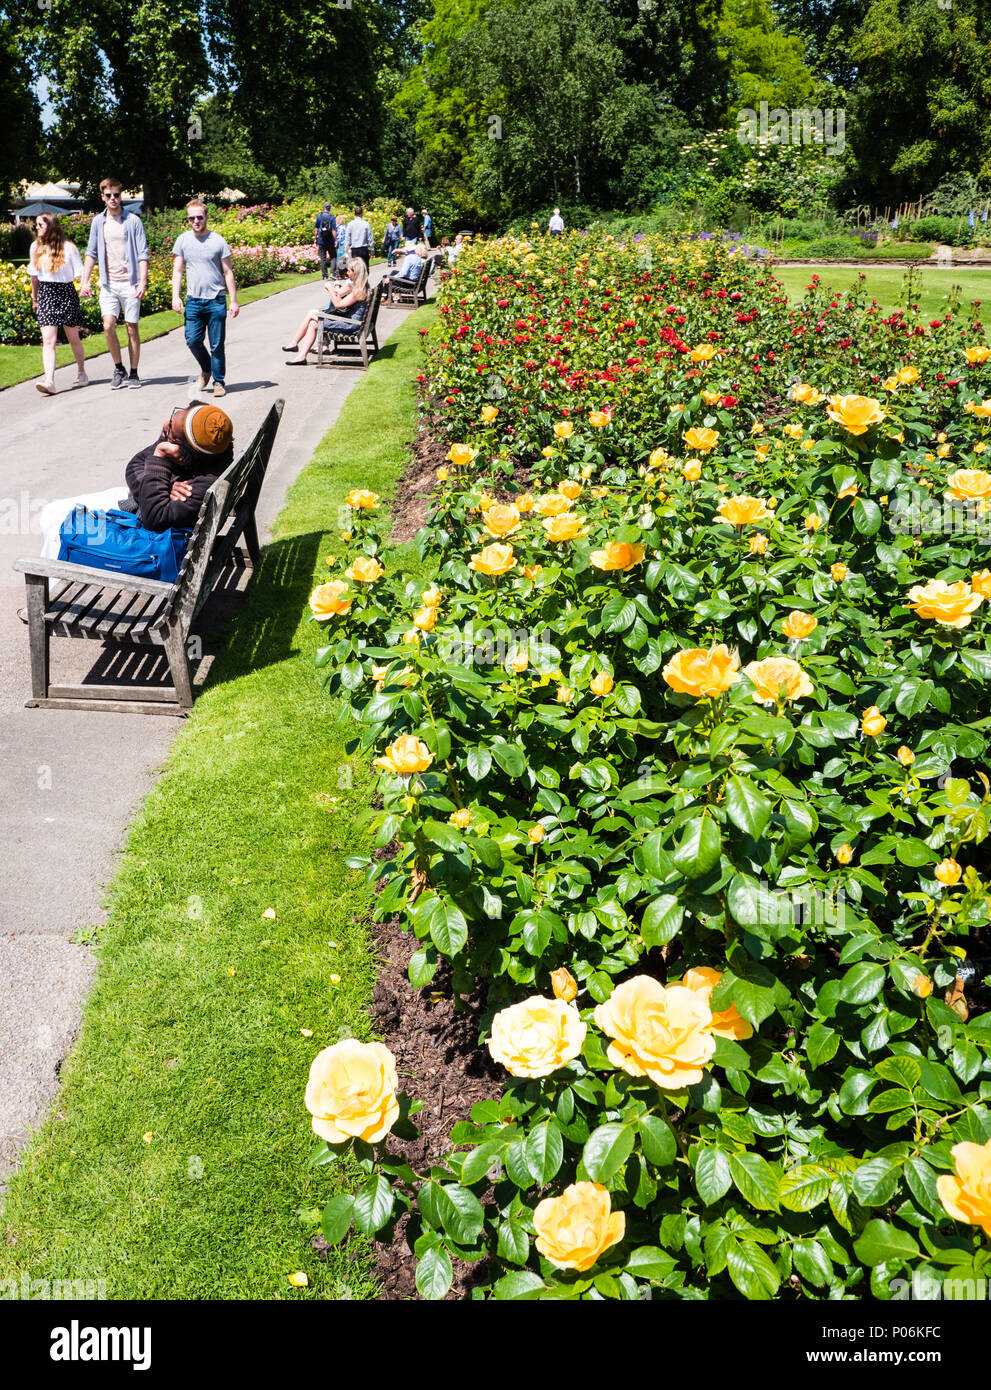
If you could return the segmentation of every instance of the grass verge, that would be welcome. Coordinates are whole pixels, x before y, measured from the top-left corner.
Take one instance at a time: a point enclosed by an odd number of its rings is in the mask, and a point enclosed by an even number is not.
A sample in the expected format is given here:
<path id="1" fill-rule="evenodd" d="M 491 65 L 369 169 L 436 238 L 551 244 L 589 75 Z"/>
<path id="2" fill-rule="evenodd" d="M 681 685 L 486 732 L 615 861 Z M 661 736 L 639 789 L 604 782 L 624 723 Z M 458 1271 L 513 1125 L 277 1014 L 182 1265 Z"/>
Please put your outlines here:
<path id="1" fill-rule="evenodd" d="M 42 375 L 40 333 L 38 345 L 0 346 L 0 390 Z M 244 305 L 308 282 L 318 282 L 319 276 L 311 271 L 304 274 L 293 273 L 281 275 L 274 280 L 237 290 L 239 303 Z M 145 342 L 173 331 L 181 325 L 181 318 L 169 309 L 144 316 L 139 323 L 141 341 Z M 101 332 L 82 338 L 82 345 L 87 359 L 107 352 L 105 335 Z M 56 350 L 57 367 L 69 365 L 74 361 L 69 344 L 60 344 Z M 126 349 L 126 332 L 121 326 L 118 330 L 118 340 L 122 348 Z"/>
<path id="2" fill-rule="evenodd" d="M 312 1138 L 302 1098 L 309 1064 L 316 1052 L 349 1033 L 366 1039 L 373 970 L 361 876 L 344 869 L 344 854 L 366 844 L 359 822 L 373 792 L 368 760 L 346 757 L 347 733 L 319 686 L 311 658 L 326 634 L 309 620 L 305 598 L 327 574 L 323 557 L 338 533 L 338 511 L 349 488 L 362 485 L 387 496 L 401 471 L 414 427 L 413 378 L 419 353 L 417 332 L 435 311 L 411 314 L 349 396 L 339 418 L 292 489 L 254 583 L 203 692 L 132 832 L 112 890 L 110 919 L 101 934 L 101 968 L 52 1115 L 34 1138 L 11 1185 L 1 1221 L 0 1278 L 105 1279 L 109 1299 L 358 1299 L 373 1295 L 367 1260 L 332 1249 L 324 1262 L 312 1250 L 319 1186 L 307 1164 Z M 307 1290 L 289 1287 L 287 1275 L 301 1269 L 310 1277 Z M 326 1201 L 331 1176 L 320 1169 L 319 1198 Z"/>
<path id="3" fill-rule="evenodd" d="M 991 325 L 991 269 L 925 268 L 915 272 L 921 277 L 922 291 L 916 301 L 925 317 L 934 318 L 946 311 L 946 297 L 953 286 L 961 286 L 960 304 L 964 310 L 974 300 L 982 301 L 976 315 L 986 326 Z M 774 268 L 774 274 L 784 285 L 792 302 L 800 300 L 813 274 L 817 274 L 826 285 L 838 290 L 847 290 L 857 283 L 860 271 L 849 268 L 804 266 Z M 902 290 L 906 269 L 893 267 L 869 268 L 864 272 L 869 296 L 876 298 L 886 312 L 905 305 Z"/>

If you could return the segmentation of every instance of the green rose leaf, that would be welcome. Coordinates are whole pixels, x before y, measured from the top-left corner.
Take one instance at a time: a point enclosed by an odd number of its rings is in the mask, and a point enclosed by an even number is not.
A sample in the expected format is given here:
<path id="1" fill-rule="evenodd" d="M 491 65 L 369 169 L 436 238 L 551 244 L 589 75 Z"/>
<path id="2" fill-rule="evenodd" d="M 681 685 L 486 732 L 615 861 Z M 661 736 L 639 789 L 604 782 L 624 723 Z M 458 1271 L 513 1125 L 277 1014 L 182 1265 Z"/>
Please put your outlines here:
<path id="1" fill-rule="evenodd" d="M 662 895 L 651 902 L 646 909 L 641 924 L 641 934 L 647 947 L 662 946 L 673 940 L 678 933 L 684 917 L 684 910 L 678 899 L 671 895 Z"/>
<path id="2" fill-rule="evenodd" d="M 391 1183 L 382 1175 L 375 1175 L 354 1194 L 353 1205 L 355 1225 L 366 1234 L 371 1235 L 380 1229 L 388 1220 L 392 1213 L 395 1199 Z"/>
<path id="3" fill-rule="evenodd" d="M 898 1187 L 899 1167 L 888 1157 L 878 1156 L 860 1165 L 854 1172 L 852 1180 L 852 1189 L 854 1197 L 864 1206 L 879 1206 L 887 1204 L 894 1195 Z"/>
<path id="4" fill-rule="evenodd" d="M 867 1265 L 873 1267 L 882 1263 L 901 1263 L 918 1257 L 920 1253 L 919 1246 L 911 1234 L 883 1220 L 873 1219 L 867 1225 L 862 1234 L 854 1243 L 855 1254 Z"/>
<path id="5" fill-rule="evenodd" d="M 546 1185 L 557 1174 L 563 1160 L 564 1152 L 564 1143 L 562 1133 L 555 1123 L 544 1122 L 530 1131 L 524 1142 L 524 1152 L 526 1163 L 535 1181 L 541 1185 Z"/>
<path id="6" fill-rule="evenodd" d="M 728 1272 L 733 1283 L 741 1294 L 750 1301 L 766 1301 L 773 1298 L 781 1284 L 781 1277 L 773 1263 L 761 1246 L 750 1240 L 730 1245 L 726 1251 Z"/>
<path id="7" fill-rule="evenodd" d="M 731 821 L 746 834 L 756 838 L 760 836 L 770 820 L 771 806 L 763 795 L 753 783 L 741 777 L 729 776 L 726 783 L 726 811 Z"/>
<path id="8" fill-rule="evenodd" d="M 622 1167 L 634 1149 L 635 1131 L 633 1126 L 610 1121 L 594 1130 L 584 1146 L 582 1162 L 592 1181 L 603 1183 L 608 1182 Z"/>
<path id="9" fill-rule="evenodd" d="M 674 865 L 686 878 L 697 878 L 709 872 L 719 861 L 721 849 L 721 838 L 717 824 L 712 817 L 701 814 L 689 822 L 674 853 Z"/>
<path id="10" fill-rule="evenodd" d="M 351 1226 L 353 1213 L 354 1197 L 350 1194 L 342 1194 L 331 1199 L 323 1211 L 321 1222 L 322 1233 L 329 1244 L 334 1245 L 344 1238 Z"/>
<path id="11" fill-rule="evenodd" d="M 677 1141 L 671 1126 L 657 1115 L 645 1115 L 640 1119 L 639 1124 L 642 1151 L 646 1159 L 655 1166 L 666 1166 L 673 1162 L 677 1152 Z"/>
<path id="12" fill-rule="evenodd" d="M 707 1147 L 700 1152 L 695 1164 L 695 1184 L 700 1197 L 706 1205 L 712 1205 L 726 1195 L 733 1181 L 728 1156 L 723 1150 L 713 1147 Z"/>
<path id="13" fill-rule="evenodd" d="M 756 1153 L 746 1152 L 741 1154 L 730 1154 L 729 1159 L 730 1172 L 735 1186 L 749 1204 L 759 1210 L 779 1211 L 779 1179 L 775 1171 L 768 1162 Z"/>
<path id="14" fill-rule="evenodd" d="M 423 1298 L 433 1301 L 442 1300 L 449 1290 L 453 1281 L 453 1270 L 450 1256 L 441 1244 L 429 1248 L 418 1264 L 415 1277 L 416 1288 Z"/>

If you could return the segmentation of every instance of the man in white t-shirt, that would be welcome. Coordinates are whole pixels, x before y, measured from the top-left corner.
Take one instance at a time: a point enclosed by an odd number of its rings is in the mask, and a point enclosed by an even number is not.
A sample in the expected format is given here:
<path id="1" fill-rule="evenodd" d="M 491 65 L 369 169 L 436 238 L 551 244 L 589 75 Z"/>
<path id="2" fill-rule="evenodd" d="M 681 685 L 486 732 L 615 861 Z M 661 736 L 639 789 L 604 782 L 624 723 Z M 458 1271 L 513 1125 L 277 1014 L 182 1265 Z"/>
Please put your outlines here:
<path id="1" fill-rule="evenodd" d="M 560 214 L 559 208 L 555 207 L 549 221 L 548 228 L 549 234 L 557 236 L 562 235 L 564 231 L 564 222 Z"/>
<path id="2" fill-rule="evenodd" d="M 186 343 L 200 368 L 199 387 L 203 391 L 213 375 L 215 397 L 226 396 L 226 365 L 225 352 L 226 317 L 236 318 L 239 313 L 231 250 L 224 237 L 207 227 L 208 214 L 206 206 L 200 199 L 193 199 L 187 205 L 186 211 L 190 229 L 180 234 L 173 246 L 172 307 L 175 312 L 184 314 Z M 179 294 L 184 270 L 186 277 L 186 296 L 185 307 Z M 209 352 L 204 345 L 204 337 L 209 342 Z"/>
<path id="3" fill-rule="evenodd" d="M 88 298 L 92 295 L 91 276 L 95 263 L 99 268 L 99 302 L 107 344 L 114 367 L 111 389 L 141 387 L 138 371 L 140 348 L 139 322 L 141 301 L 147 289 L 149 258 L 147 241 L 140 218 L 122 207 L 122 183 L 117 178 L 104 178 L 99 187 L 106 208 L 93 219 L 83 267 L 80 298 Z M 124 372 L 117 332 L 119 320 L 124 321 L 127 333 L 130 374 Z"/>

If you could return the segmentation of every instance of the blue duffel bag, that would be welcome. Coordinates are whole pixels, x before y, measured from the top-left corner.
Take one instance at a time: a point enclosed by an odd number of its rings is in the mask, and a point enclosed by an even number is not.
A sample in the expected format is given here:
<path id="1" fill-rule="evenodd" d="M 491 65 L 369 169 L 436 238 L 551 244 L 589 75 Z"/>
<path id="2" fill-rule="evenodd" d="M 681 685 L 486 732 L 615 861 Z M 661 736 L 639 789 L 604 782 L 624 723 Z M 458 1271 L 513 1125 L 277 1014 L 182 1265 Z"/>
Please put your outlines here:
<path id="1" fill-rule="evenodd" d="M 78 505 L 67 517 L 60 530 L 59 560 L 123 574 L 139 576 L 169 582 L 176 581 L 192 532 L 178 528 L 156 533 L 142 526 L 136 514 L 117 510 L 95 511 Z"/>

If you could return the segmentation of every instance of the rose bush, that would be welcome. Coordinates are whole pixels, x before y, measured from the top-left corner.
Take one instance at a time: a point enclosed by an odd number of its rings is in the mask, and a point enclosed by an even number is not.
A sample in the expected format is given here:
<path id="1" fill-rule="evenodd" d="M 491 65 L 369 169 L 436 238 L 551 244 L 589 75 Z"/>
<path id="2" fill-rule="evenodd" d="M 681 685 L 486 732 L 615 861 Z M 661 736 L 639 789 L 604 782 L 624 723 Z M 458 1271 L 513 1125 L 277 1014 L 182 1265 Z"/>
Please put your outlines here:
<path id="1" fill-rule="evenodd" d="M 377 913 L 402 914 L 418 941 L 409 977 L 425 987 L 445 957 L 456 993 L 484 990 L 491 1050 L 508 1067 L 505 1092 L 453 1127 L 451 1151 L 426 1175 L 356 1140 L 367 1182 L 329 1206 L 324 1235 L 381 1231 L 408 1209 L 421 1293 L 440 1297 L 450 1285 L 453 1258 L 488 1256 L 475 1295 L 502 1298 L 637 1298 L 646 1282 L 666 1298 L 885 1297 L 906 1262 L 977 1277 L 991 1258 L 981 1221 L 987 1173 L 972 1151 L 991 1142 L 987 842 L 991 648 L 983 581 L 991 532 L 979 492 L 944 498 L 952 476 L 980 470 L 991 416 L 979 328 L 951 312 L 928 324 L 813 288 L 795 311 L 767 271 L 731 257 L 721 245 L 654 241 L 649 269 L 638 246 L 501 242 L 469 248 L 446 283 L 423 374 L 424 410 L 449 449 L 418 544 L 422 569 L 411 575 L 384 544 L 376 511 L 354 503 L 344 566 L 378 556 L 385 575 L 311 600 L 328 636 L 317 663 L 356 720 L 355 749 L 385 772 L 373 833 L 387 857 L 351 859 L 378 886 Z M 708 444 L 698 477 L 682 466 Z"/>

